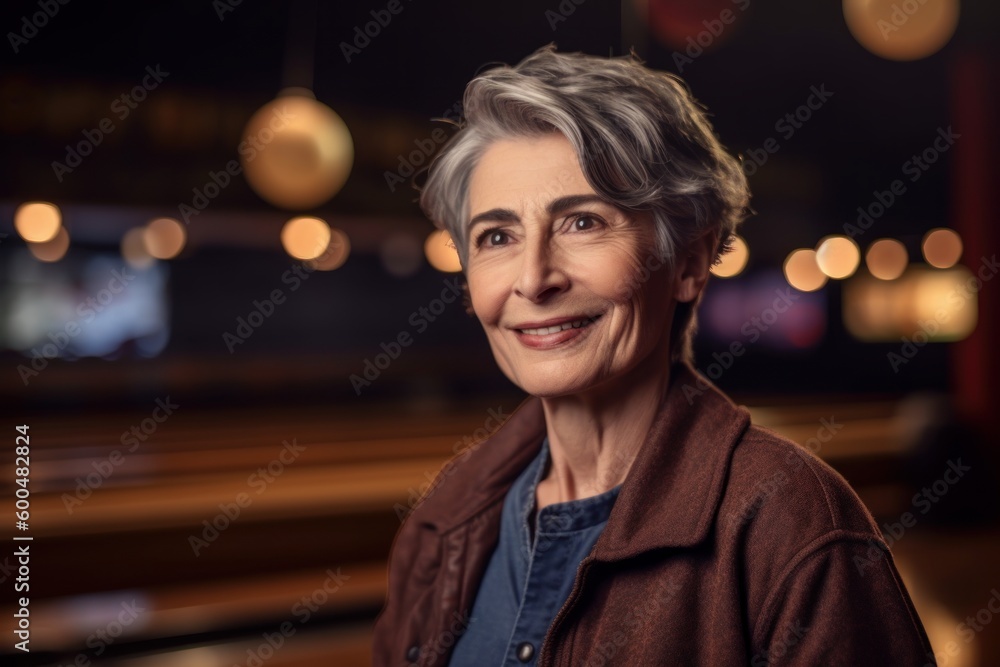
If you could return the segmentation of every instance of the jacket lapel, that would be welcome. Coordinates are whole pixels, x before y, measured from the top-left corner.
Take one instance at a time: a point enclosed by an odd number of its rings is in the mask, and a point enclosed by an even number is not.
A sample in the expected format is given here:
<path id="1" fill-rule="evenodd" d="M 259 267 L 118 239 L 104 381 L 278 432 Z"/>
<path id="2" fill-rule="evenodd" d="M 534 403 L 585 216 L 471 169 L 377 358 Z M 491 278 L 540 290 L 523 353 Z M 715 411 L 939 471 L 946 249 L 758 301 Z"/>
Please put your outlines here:
<path id="1" fill-rule="evenodd" d="M 594 556 L 596 560 L 613 561 L 631 557 L 652 549 L 693 546 L 707 537 L 718 510 L 733 450 L 750 423 L 749 411 L 735 404 L 688 364 L 684 362 L 673 365 L 669 390 L 623 485 L 606 527 L 595 546 Z"/>

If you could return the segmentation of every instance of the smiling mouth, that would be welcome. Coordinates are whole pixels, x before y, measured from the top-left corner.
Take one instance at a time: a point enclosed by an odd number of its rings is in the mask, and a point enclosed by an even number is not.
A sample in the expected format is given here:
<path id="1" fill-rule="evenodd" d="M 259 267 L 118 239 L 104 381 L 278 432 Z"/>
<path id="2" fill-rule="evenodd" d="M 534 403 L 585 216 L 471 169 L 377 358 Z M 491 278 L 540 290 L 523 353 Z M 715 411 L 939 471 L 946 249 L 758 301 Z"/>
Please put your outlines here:
<path id="1" fill-rule="evenodd" d="M 559 325 L 555 325 L 548 327 L 528 329 L 515 329 L 520 333 L 537 336 L 553 334 L 562 331 L 570 329 L 578 329 L 589 325 L 598 320 L 604 313 L 588 318 L 584 318 L 570 322 L 566 322 Z"/>

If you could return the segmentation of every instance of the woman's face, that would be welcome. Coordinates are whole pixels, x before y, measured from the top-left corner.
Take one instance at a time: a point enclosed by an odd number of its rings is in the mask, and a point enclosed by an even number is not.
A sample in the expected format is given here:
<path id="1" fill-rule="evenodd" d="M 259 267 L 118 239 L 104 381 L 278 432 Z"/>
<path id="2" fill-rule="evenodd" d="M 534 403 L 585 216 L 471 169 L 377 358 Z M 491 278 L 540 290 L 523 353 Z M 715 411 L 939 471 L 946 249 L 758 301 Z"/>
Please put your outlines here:
<path id="1" fill-rule="evenodd" d="M 643 361 L 665 371 L 669 364 L 669 330 L 675 304 L 669 267 L 662 267 L 656 254 L 652 216 L 626 212 L 601 200 L 586 181 L 573 148 L 560 132 L 541 137 L 504 140 L 491 144 L 473 172 L 469 191 L 469 251 L 466 271 L 473 309 L 483 326 L 499 366 L 511 381 L 532 395 L 547 397 L 611 390 L 642 370 Z"/>

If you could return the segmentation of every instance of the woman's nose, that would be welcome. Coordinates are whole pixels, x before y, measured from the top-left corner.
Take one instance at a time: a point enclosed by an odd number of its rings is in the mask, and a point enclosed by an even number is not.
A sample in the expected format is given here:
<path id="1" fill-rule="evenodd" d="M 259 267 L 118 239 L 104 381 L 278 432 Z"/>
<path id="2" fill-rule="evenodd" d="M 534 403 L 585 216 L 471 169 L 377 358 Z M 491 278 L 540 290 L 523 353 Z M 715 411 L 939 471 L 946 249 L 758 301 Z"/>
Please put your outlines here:
<path id="1" fill-rule="evenodd" d="M 535 303 L 540 303 L 565 290 L 569 283 L 568 277 L 562 268 L 559 254 L 549 245 L 548 239 L 536 238 L 526 240 L 520 259 L 520 264 L 514 286 L 514 291 L 519 295 Z"/>

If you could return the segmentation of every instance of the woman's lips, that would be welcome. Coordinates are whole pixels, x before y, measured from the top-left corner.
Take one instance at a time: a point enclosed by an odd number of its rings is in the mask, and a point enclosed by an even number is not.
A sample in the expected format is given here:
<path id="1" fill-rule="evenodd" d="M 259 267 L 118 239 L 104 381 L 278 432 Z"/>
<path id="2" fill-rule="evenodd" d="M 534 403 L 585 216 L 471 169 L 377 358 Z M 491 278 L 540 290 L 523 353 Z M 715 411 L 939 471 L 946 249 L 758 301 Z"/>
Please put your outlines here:
<path id="1" fill-rule="evenodd" d="M 514 329 L 516 336 L 521 343 L 527 347 L 535 349 L 547 349 L 558 346 L 584 335 L 601 316 L 601 315 L 590 318 L 584 318 L 548 327 L 521 329 Z"/>

